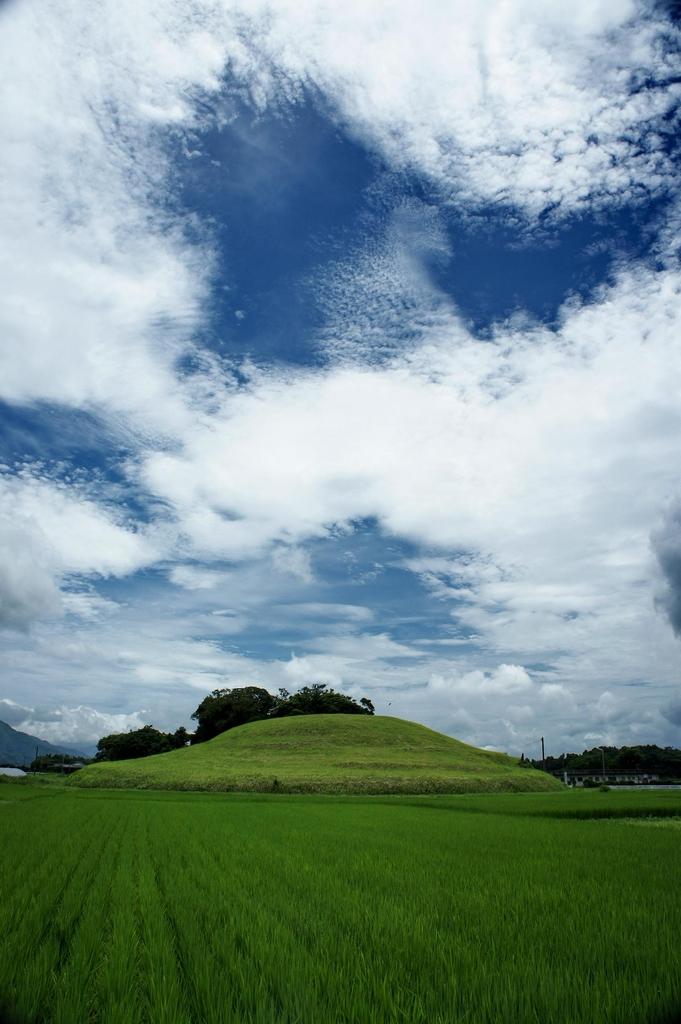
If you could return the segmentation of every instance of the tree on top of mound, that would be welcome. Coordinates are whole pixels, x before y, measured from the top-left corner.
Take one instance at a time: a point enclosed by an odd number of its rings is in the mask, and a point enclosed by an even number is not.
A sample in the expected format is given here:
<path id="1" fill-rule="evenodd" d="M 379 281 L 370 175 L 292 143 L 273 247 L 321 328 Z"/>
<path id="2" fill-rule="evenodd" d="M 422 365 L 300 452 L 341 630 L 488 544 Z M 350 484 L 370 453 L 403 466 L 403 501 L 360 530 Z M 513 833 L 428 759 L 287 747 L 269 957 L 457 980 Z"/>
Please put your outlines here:
<path id="1" fill-rule="evenodd" d="M 192 716 L 198 724 L 192 740 L 193 744 L 202 742 L 240 725 L 268 718 L 320 714 L 374 714 L 373 704 L 365 697 L 358 702 L 346 695 L 329 688 L 324 684 L 319 683 L 303 687 L 296 693 L 292 694 L 282 689 L 276 698 L 263 688 L 252 686 L 231 689 L 227 688 L 215 690 L 203 700 Z"/>
<path id="2" fill-rule="evenodd" d="M 282 717 L 298 715 L 329 714 L 331 713 L 374 715 L 374 707 L 370 700 L 363 698 L 358 702 L 347 695 L 329 688 L 324 684 L 318 683 L 303 687 L 296 693 L 290 694 L 285 690 L 280 690 L 276 706 L 271 713 L 271 717 Z"/>
<path id="3" fill-rule="evenodd" d="M 203 700 L 191 717 L 198 723 L 196 731 L 192 739 L 193 744 L 203 742 L 237 726 L 267 718 L 276 705 L 277 699 L 262 687 L 248 686 L 234 689 L 227 688 L 216 689 Z"/>

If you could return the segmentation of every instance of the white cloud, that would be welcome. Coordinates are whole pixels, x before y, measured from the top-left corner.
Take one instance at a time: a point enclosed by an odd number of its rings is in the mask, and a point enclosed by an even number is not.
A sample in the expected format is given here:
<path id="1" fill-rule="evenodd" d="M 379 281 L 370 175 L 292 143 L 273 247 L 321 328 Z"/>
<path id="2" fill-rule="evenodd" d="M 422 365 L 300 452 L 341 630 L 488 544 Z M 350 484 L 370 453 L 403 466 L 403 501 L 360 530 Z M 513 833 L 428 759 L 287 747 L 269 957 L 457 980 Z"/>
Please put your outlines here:
<path id="1" fill-rule="evenodd" d="M 197 427 L 180 453 L 153 454 L 142 467 L 143 484 L 175 508 L 181 529 L 200 552 L 215 557 L 253 555 L 277 539 L 298 543 L 358 518 L 376 516 L 384 530 L 431 547 L 468 552 L 464 557 L 417 558 L 406 563 L 455 603 L 452 610 L 466 628 L 501 650 L 540 654 L 597 645 L 599 636 L 609 635 L 615 658 L 617 625 L 633 638 L 650 630 L 656 575 L 648 539 L 666 495 L 676 487 L 681 366 L 678 349 L 680 276 L 672 271 L 656 274 L 640 269 L 626 273 L 591 306 L 567 306 L 559 329 L 500 327 L 492 341 L 478 342 L 455 324 L 451 338 L 441 330 L 404 356 L 377 367 L 350 365 L 286 377 L 258 376 L 204 427 Z M 196 523 L 211 518 L 216 529 L 196 531 Z"/>
<path id="2" fill-rule="evenodd" d="M 24 531 L 3 522 L 0 529 L 0 626 L 24 629 L 36 618 L 59 615 L 62 607 L 58 588 L 50 570 L 27 545 Z"/>
<path id="3" fill-rule="evenodd" d="M 329 678 L 349 686 L 402 687 L 404 711 L 452 726 L 466 720 L 472 737 L 518 740 L 517 725 L 493 726 L 489 708 L 455 709 L 428 679 L 443 679 L 468 701 L 492 693 L 528 695 L 530 653 L 551 663 L 535 694 L 542 707 L 584 694 L 594 678 L 611 688 L 624 671 L 666 686 L 675 681 L 675 648 L 656 622 L 652 604 L 657 580 L 647 538 L 663 504 L 677 488 L 681 379 L 678 342 L 681 278 L 669 257 L 676 242 L 665 237 L 666 270 L 629 269 L 588 306 L 567 305 L 555 332 L 527 323 L 498 326 L 489 342 L 475 340 L 424 270 L 424 260 L 445 252 L 434 213 L 412 203 L 397 209 L 382 239 L 335 268 L 335 287 L 326 285 L 327 355 L 344 361 L 321 371 L 254 373 L 246 387 L 232 393 L 206 354 L 204 374 L 183 381 L 176 360 L 193 349 L 213 269 L 209 236 L 175 212 L 168 142 L 206 124 L 198 98 L 224 95 L 224 80 L 247 88 L 257 107 L 294 105 L 310 86 L 345 127 L 383 155 L 390 166 L 429 175 L 452 204 L 514 203 L 531 218 L 552 204 L 569 213 L 675 187 L 661 128 L 679 95 L 668 45 L 677 32 L 658 11 L 624 0 L 579 0 L 568 7 L 535 1 L 435 4 L 425 18 L 409 0 L 340 4 L 306 0 L 279 4 L 162 0 L 152 10 L 128 0 L 87 9 L 76 4 L 9 4 L 0 13 L 4 185 L 0 205 L 6 240 L 0 259 L 6 295 L 0 350 L 0 396 L 11 402 L 51 401 L 90 409 L 147 445 L 130 471 L 176 520 L 164 533 L 123 522 L 96 496 L 34 476 L 2 480 L 0 615 L 4 624 L 21 627 L 66 605 L 82 619 L 78 635 L 57 623 L 41 634 L 32 656 L 17 638 L 11 670 L 36 688 L 76 667 L 105 693 L 124 682 L 133 693 L 171 692 L 177 709 L 190 691 L 262 676 L 273 686 L 288 678 Z M 127 575 L 179 551 L 188 559 L 258 559 L 298 588 L 315 584 L 305 541 L 364 517 L 437 553 L 412 563 L 478 645 L 451 665 L 381 634 L 346 638 L 326 629 L 288 662 L 250 661 L 199 637 L 210 609 L 164 633 L 157 622 L 140 638 L 131 612 L 118 611 L 102 634 L 103 599 L 78 591 L 59 598 L 60 580 Z M 189 563 L 172 567 L 169 578 L 181 589 L 233 606 L 223 573 Z M 616 720 L 606 701 L 588 712 Z M 174 444 L 153 450 L 159 433 Z M 426 689 L 433 708 L 417 703 Z"/>
<path id="4" fill-rule="evenodd" d="M 182 436 L 192 421 L 191 409 L 209 397 L 216 371 L 182 384 L 174 371 L 177 358 L 191 350 L 212 270 L 211 243 L 190 241 L 182 216 L 173 213 L 173 175 L 167 148 L 170 133 L 202 127 L 211 116 L 197 98 L 218 96 L 226 80 L 249 93 L 255 106 L 295 103 L 308 85 L 318 88 L 340 120 L 398 167 L 409 166 L 436 179 L 454 202 L 510 202 L 534 213 L 552 203 L 569 209 L 633 199 L 641 189 L 657 192 L 671 182 L 663 119 L 678 101 L 680 86 L 664 84 L 674 73 L 673 28 L 659 13 L 625 0 L 578 0 L 567 9 L 533 0 L 512 4 L 501 1 L 431 5 L 427 18 L 407 0 L 337 5 L 315 0 L 277 3 L 162 0 L 150 10 L 130 1 L 100 4 L 95 12 L 75 4 L 7 4 L 2 11 L 1 55 L 3 188 L 0 211 L 5 231 L 0 263 L 6 296 L 0 354 L 0 394 L 14 403 L 46 399 L 122 416 L 126 428 Z M 404 274 L 399 255 L 383 265 L 389 280 Z M 411 230 L 402 210 L 396 233 Z M 435 224 L 429 245 L 439 246 Z"/>
<path id="5" fill-rule="evenodd" d="M 284 669 L 289 685 L 293 685 L 295 688 L 316 683 L 322 683 L 333 688 L 337 688 L 344 684 L 340 666 L 334 666 L 333 661 L 328 658 L 317 659 L 313 657 L 299 657 L 293 656 L 286 664 Z"/>
<path id="6" fill-rule="evenodd" d="M 191 565 L 176 565 L 171 567 L 168 575 L 171 582 L 176 585 L 190 591 L 199 590 L 212 590 L 228 579 L 229 574 Z"/>
<path id="7" fill-rule="evenodd" d="M 504 708 L 504 713 L 506 717 L 516 724 L 530 722 L 536 717 L 536 710 L 531 706 L 526 704 L 524 705 L 509 705 Z"/>
<path id="8" fill-rule="evenodd" d="M 545 683 L 539 686 L 539 695 L 544 705 L 552 705 L 558 708 L 562 708 L 574 712 L 575 708 L 575 700 L 573 695 L 569 689 L 564 685 L 559 683 Z"/>
<path id="9" fill-rule="evenodd" d="M 401 661 L 423 658 L 423 652 L 395 641 L 385 633 L 376 634 L 348 632 L 337 635 L 320 636 L 305 640 L 304 646 L 309 653 L 300 656 L 293 654 L 282 666 L 289 685 L 293 683 L 297 686 L 319 682 L 348 691 L 355 696 L 364 696 L 391 683 L 391 678 L 406 680 L 408 675 L 398 667 Z"/>
<path id="10" fill-rule="evenodd" d="M 677 727 L 681 727 L 681 694 L 676 693 L 670 701 L 665 704 L 661 710 L 662 715 L 671 723 Z"/>
<path id="11" fill-rule="evenodd" d="M 49 694 L 50 707 L 96 706 L 104 715 L 132 715 L 165 729 L 191 724 L 190 716 L 204 695 L 216 687 L 258 684 L 275 691 L 321 681 L 358 697 L 369 696 L 379 712 L 419 721 L 478 745 L 530 754 L 541 731 L 546 736 L 550 751 L 584 748 L 587 728 L 599 728 L 616 742 L 673 741 L 675 726 L 661 713 L 651 714 L 651 693 L 645 688 L 624 691 L 614 682 L 607 697 L 590 694 L 591 680 L 564 672 L 560 682 L 552 674 L 496 660 L 493 655 L 472 646 L 461 651 L 429 654 L 384 634 L 362 633 L 358 624 L 347 623 L 346 632 L 299 640 L 293 654 L 269 659 L 229 647 L 218 632 L 210 640 L 204 615 L 189 606 L 170 615 L 167 607 L 146 592 L 131 600 L 107 620 L 84 620 L 75 633 L 66 620 L 37 626 L 33 638 L 16 633 L 4 653 L 7 702 L 0 705 L 0 717 L 13 723 L 52 720 L 44 707 Z M 663 709 L 678 686 L 674 680 L 653 695 Z M 57 718 L 48 738 L 65 742 L 71 733 L 60 733 Z M 269 619 L 269 605 L 263 605 L 258 618 Z M 43 710 L 28 713 L 32 706 Z"/>
<path id="12" fill-rule="evenodd" d="M 385 217 L 379 218 L 360 245 L 340 260 L 326 267 L 312 282 L 316 302 L 325 316 L 325 325 L 320 337 L 326 355 L 336 360 L 351 359 L 375 363 L 417 345 L 423 338 L 443 329 L 452 335 L 457 327 L 451 304 L 433 285 L 427 266 L 450 255 L 449 243 L 436 207 L 412 199 L 402 201 Z"/>
<path id="13" fill-rule="evenodd" d="M 24 402 L 41 399 L 88 407 L 127 418 L 121 426 L 173 433 L 187 421 L 186 399 L 172 366 L 188 348 L 204 294 L 211 253 L 186 242 L 181 220 L 168 218 L 168 163 L 160 128 L 194 121 L 190 91 L 217 88 L 222 52 L 190 17 L 181 29 L 176 4 L 158 4 L 153 14 L 136 5 L 104 4 L 95 14 L 73 4 L 46 3 L 39 12 L 29 4 L 7 4 L 1 12 L 0 72 L 3 188 L 0 205 L 5 241 L 0 247 L 0 264 L 7 300 L 3 306 L 0 354 L 0 394 L 7 401 Z"/>
<path id="14" fill-rule="evenodd" d="M 315 579 L 309 552 L 299 547 L 277 546 L 272 551 L 271 560 L 274 567 L 277 572 L 293 577 L 303 583 L 311 583 Z"/>
<path id="15" fill-rule="evenodd" d="M 456 203 L 497 202 L 516 204 L 534 215 L 554 203 L 571 210 L 593 202 L 606 204 L 635 198 L 641 189 L 660 190 L 671 171 L 665 148 L 664 115 L 678 102 L 673 41 L 678 35 L 659 10 L 627 0 L 578 0 L 568 8 L 535 0 L 510 3 L 505 0 L 430 4 L 427 13 L 405 0 L 336 5 L 312 0 L 230 6 L 246 13 L 243 25 L 256 62 L 242 67 L 260 103 L 312 84 L 334 105 L 341 120 L 397 167 L 413 168 L 435 179 Z M 655 82 L 654 89 L 639 88 L 644 81 Z"/>
<path id="16" fill-rule="evenodd" d="M 372 609 L 361 605 L 341 604 L 329 602 L 303 602 L 299 603 L 292 603 L 282 606 L 281 610 L 287 613 L 308 621 L 312 621 L 329 619 L 354 623 L 365 623 L 373 620 L 374 614 Z"/>
<path id="17" fill-rule="evenodd" d="M 0 719 L 20 731 L 25 732 L 51 743 L 92 746 L 101 736 L 114 732 L 123 732 L 142 727 L 145 723 L 143 711 L 126 714 L 104 713 L 86 705 L 72 706 L 25 706 L 6 698 L 0 698 Z"/>
<path id="18" fill-rule="evenodd" d="M 493 657 L 550 662 L 535 696 L 539 706 L 574 722 L 600 709 L 578 703 L 598 678 L 609 686 L 633 678 L 668 687 L 675 679 L 677 655 L 672 637 L 654 610 L 657 575 L 648 537 L 668 493 L 676 488 L 678 404 L 681 374 L 677 345 L 680 279 L 674 271 L 655 275 L 641 269 L 626 272 L 589 307 L 567 306 L 559 329 L 500 327 L 492 341 L 478 343 L 455 323 L 452 338 L 440 328 L 404 357 L 370 368 L 350 364 L 314 374 L 254 377 L 250 389 L 231 399 L 227 411 L 189 440 L 182 455 L 152 457 L 144 469 L 145 483 L 173 503 L 190 536 L 193 508 L 227 509 L 251 552 L 277 537 L 298 542 L 359 517 L 377 515 L 384 529 L 430 547 L 467 552 L 416 557 L 404 563 L 447 601 L 469 644 Z M 301 679 L 352 680 L 360 648 L 345 639 L 341 650 L 325 635 L 288 669 Z M 409 678 L 392 666 L 373 675 L 375 686 L 408 686 Z M 223 537 L 212 537 L 214 553 L 223 554 Z M 408 713 L 417 705 L 401 701 Z"/>
<path id="19" fill-rule="evenodd" d="M 81 705 L 76 707 L 61 706 L 48 711 L 39 709 L 27 709 L 27 717 L 16 726 L 24 731 L 50 742 L 76 745 L 80 743 L 89 745 L 94 744 L 104 735 L 116 732 L 123 732 L 140 728 L 145 724 L 144 712 L 134 712 L 130 714 L 119 714 L 103 713 L 90 707 Z"/>
<path id="20" fill-rule="evenodd" d="M 27 708 L 15 701 L 7 698 L 0 698 L 0 719 L 10 725 L 16 727 L 18 723 L 25 721 L 29 715 L 33 713 L 33 709 Z"/>
<path id="21" fill-rule="evenodd" d="M 57 585 L 62 578 L 71 574 L 103 577 L 125 575 L 156 560 L 159 552 L 150 538 L 118 522 L 111 510 L 102 507 L 76 489 L 26 473 L 19 476 L 0 476 L 0 563 L 2 570 L 0 589 L 0 625 L 23 628 L 36 618 L 60 613 L 62 604 Z M 68 610 L 88 616 L 104 607 L 103 599 L 71 592 L 66 598 Z"/>
<path id="22" fill-rule="evenodd" d="M 353 365 L 286 378 L 259 377 L 177 455 L 151 459 L 143 471 L 148 485 L 173 503 L 182 524 L 192 523 L 193 509 L 226 509 L 251 554 L 277 537 L 300 543 L 352 518 L 377 514 L 384 529 L 429 546 L 469 553 L 422 556 L 406 563 L 447 602 L 467 641 L 453 663 L 425 657 L 415 671 L 408 647 L 391 641 L 324 634 L 301 644 L 290 662 L 252 665 L 273 686 L 322 680 L 379 699 L 380 710 L 412 717 L 480 744 L 529 752 L 538 720 L 555 748 L 585 746 L 584 723 L 601 721 L 603 712 L 589 694 L 595 679 L 612 688 L 627 679 L 643 679 L 664 689 L 676 682 L 677 653 L 670 633 L 653 608 L 657 581 L 648 538 L 666 494 L 676 486 L 678 395 L 681 379 L 677 347 L 679 278 L 672 271 L 658 276 L 643 271 L 625 275 L 591 307 L 568 307 L 559 330 L 500 328 L 493 342 L 477 343 L 456 325 L 451 338 L 440 328 L 407 356 L 369 369 Z M 644 719 L 645 689 L 628 714 L 612 720 L 607 734 L 619 741 L 670 734 L 661 717 Z M 495 660 L 548 661 L 529 690 L 524 668 L 505 682 L 486 666 Z M 199 549 L 224 555 L 224 535 L 199 536 Z M 516 694 L 537 717 L 513 717 Z M 448 688 L 426 685 L 431 677 L 447 680 Z"/>
<path id="23" fill-rule="evenodd" d="M 600 695 L 595 703 L 595 710 L 600 720 L 606 723 L 611 723 L 625 717 L 629 714 L 629 709 L 624 705 L 622 701 L 609 691 L 604 691 Z"/>
<path id="24" fill-rule="evenodd" d="M 408 645 L 397 642 L 386 633 L 363 633 L 359 634 L 352 632 L 344 635 L 316 637 L 307 640 L 306 644 L 310 650 L 322 652 L 331 656 L 344 658 L 349 662 L 368 662 L 376 660 L 386 660 L 423 657 L 423 652 Z"/>
<path id="25" fill-rule="evenodd" d="M 458 698 L 468 695 L 477 696 L 493 696 L 502 697 L 531 690 L 533 685 L 530 675 L 522 666 L 503 664 L 491 672 L 476 670 L 459 676 L 445 677 L 438 675 L 432 676 L 428 685 L 434 691 Z"/>
<path id="26" fill-rule="evenodd" d="M 97 620 L 104 616 L 115 613 L 119 606 L 117 602 L 104 598 L 91 588 L 90 590 L 62 591 L 61 598 L 64 610 L 75 617 L 89 621 Z"/>

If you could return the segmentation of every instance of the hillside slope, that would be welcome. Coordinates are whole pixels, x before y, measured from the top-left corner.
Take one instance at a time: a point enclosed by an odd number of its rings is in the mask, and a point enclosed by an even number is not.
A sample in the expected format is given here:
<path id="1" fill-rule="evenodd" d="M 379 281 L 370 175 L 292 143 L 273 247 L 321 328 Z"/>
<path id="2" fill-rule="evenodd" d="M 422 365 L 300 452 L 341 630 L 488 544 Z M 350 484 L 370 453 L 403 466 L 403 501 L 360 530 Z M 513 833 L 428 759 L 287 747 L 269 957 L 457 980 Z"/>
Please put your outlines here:
<path id="1" fill-rule="evenodd" d="M 13 728 L 7 723 L 0 721 L 0 764 L 19 766 L 31 764 L 36 755 L 36 747 L 39 754 L 67 754 L 83 756 L 83 751 L 75 749 L 69 745 L 54 745 L 37 737 L 20 731 Z"/>
<path id="2" fill-rule="evenodd" d="M 106 762 L 89 766 L 74 775 L 70 784 L 78 786 L 270 792 L 369 793 L 447 793 L 513 790 L 536 791 L 562 788 L 554 778 L 528 767 L 519 767 L 518 761 L 503 754 L 480 750 L 418 724 L 392 717 L 340 715 L 321 715 L 258 721 L 233 729 L 206 743 L 160 755 L 130 761 Z"/>

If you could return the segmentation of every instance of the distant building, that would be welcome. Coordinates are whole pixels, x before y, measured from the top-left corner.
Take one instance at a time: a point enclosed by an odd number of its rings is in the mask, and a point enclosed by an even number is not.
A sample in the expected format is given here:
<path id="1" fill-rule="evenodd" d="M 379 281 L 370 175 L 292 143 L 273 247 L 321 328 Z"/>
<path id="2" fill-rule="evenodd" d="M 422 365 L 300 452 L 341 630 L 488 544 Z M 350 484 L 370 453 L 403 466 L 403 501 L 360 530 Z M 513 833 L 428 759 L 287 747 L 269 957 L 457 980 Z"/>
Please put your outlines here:
<path id="1" fill-rule="evenodd" d="M 52 762 L 49 767 L 42 769 L 43 771 L 56 772 L 63 774 L 70 774 L 84 767 L 84 762 L 63 763 L 57 762 Z"/>
<path id="2" fill-rule="evenodd" d="M 552 772 L 555 776 L 562 779 L 567 785 L 580 787 L 584 785 L 587 780 L 594 783 L 603 784 L 624 784 L 643 785 L 659 781 L 659 775 L 648 771 L 638 769 L 620 770 L 591 770 L 569 770 Z"/>
<path id="3" fill-rule="evenodd" d="M 22 777 L 26 776 L 26 772 L 19 768 L 6 766 L 0 766 L 0 775 L 15 777 Z"/>

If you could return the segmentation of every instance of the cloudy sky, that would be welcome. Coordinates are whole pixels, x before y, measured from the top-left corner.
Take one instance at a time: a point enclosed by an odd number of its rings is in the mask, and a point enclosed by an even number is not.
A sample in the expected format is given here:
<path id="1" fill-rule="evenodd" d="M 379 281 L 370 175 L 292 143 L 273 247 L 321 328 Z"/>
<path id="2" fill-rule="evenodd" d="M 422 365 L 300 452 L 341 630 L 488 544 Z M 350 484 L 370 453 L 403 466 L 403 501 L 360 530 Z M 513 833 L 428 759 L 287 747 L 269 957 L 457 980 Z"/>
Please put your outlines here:
<path id="1" fill-rule="evenodd" d="M 608 742 L 681 744 L 681 186 L 679 152 L 681 26 L 673 6 L 633 0 L 375 0 L 154 0 L 44 0 L 11 0 L 0 9 L 1 148 L 0 531 L 0 719 L 53 741 L 89 744 L 105 733 L 146 723 L 175 729 L 213 687 L 259 683 L 271 689 L 321 681 L 376 702 L 377 711 L 411 718 L 480 745 L 536 756 L 542 733 L 552 753 Z"/>

